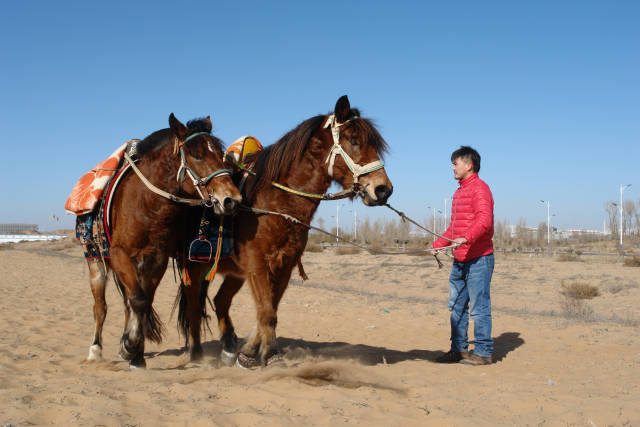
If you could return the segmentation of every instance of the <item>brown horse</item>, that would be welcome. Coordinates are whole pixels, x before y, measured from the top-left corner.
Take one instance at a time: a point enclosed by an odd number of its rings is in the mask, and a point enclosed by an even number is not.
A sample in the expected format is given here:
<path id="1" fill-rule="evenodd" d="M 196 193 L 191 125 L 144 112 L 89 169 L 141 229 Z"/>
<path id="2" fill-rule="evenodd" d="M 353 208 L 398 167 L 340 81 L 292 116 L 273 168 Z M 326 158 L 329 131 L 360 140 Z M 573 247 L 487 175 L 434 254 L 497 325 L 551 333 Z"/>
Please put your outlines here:
<path id="1" fill-rule="evenodd" d="M 108 270 L 112 270 L 125 304 L 125 324 L 121 342 L 120 356 L 130 361 L 130 367 L 144 367 L 144 338 L 157 342 L 162 340 L 163 327 L 152 307 L 155 291 L 166 270 L 169 257 L 177 254 L 178 246 L 185 238 L 186 214 L 189 208 L 180 201 L 212 206 L 217 214 L 234 214 L 242 198 L 222 163 L 223 149 L 220 140 L 210 134 L 212 127 L 210 118 L 191 121 L 185 127 L 172 113 L 169 118 L 170 128 L 156 131 L 140 142 L 137 147 L 138 169 L 149 182 L 158 189 L 174 196 L 180 194 L 197 198 L 182 198 L 177 202 L 151 191 L 136 174 L 129 170 L 123 177 L 113 196 L 110 236 L 110 260 L 88 260 L 91 287 L 94 298 L 95 332 L 88 359 L 100 360 L 102 351 L 102 330 L 107 310 L 105 291 Z M 186 174 L 192 179 L 184 179 Z"/>
<path id="2" fill-rule="evenodd" d="M 299 193 L 325 193 L 334 180 L 345 189 L 357 188 L 365 204 L 370 206 L 384 204 L 392 192 L 392 185 L 379 159 L 387 149 L 387 144 L 369 120 L 360 118 L 358 110 L 351 109 L 348 97 L 344 96 L 337 101 L 334 113 L 310 118 L 282 137 L 279 141 L 260 152 L 255 159 L 255 178 L 250 177 L 247 189 L 244 193 L 246 203 L 253 208 L 280 212 L 294 217 L 309 225 L 321 199 Z M 276 340 L 277 307 L 286 289 L 293 269 L 300 261 L 308 239 L 308 228 L 277 215 L 267 215 L 241 209 L 234 219 L 235 252 L 233 256 L 222 261 L 217 271 L 224 275 L 224 280 L 214 299 L 222 346 L 221 359 L 228 366 L 237 361 L 241 367 L 264 366 L 278 351 Z M 189 345 L 192 357 L 201 354 L 200 340 L 201 318 L 205 314 L 206 290 L 209 284 L 203 279 L 210 266 L 187 262 L 184 266 L 192 280 L 191 286 L 181 286 L 176 300 L 180 308 L 179 323 Z M 245 280 L 249 281 L 257 312 L 257 321 L 238 357 L 237 350 L 237 339 L 229 313 L 232 298 L 239 291 Z M 297 190 L 298 194 L 275 187 L 272 182 Z"/>

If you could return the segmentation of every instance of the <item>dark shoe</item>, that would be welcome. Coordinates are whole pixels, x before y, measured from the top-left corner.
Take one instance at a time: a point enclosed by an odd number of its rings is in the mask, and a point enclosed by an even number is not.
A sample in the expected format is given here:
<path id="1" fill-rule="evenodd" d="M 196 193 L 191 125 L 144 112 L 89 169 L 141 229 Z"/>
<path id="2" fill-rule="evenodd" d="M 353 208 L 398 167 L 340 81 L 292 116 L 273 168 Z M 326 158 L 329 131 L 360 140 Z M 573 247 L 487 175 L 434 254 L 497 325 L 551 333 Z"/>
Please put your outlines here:
<path id="1" fill-rule="evenodd" d="M 492 358 L 490 357 L 485 357 L 474 354 L 470 354 L 463 360 L 459 363 L 476 366 L 483 365 L 488 365 L 492 364 Z"/>
<path id="2" fill-rule="evenodd" d="M 450 350 L 450 351 L 436 358 L 436 363 L 456 363 L 460 361 L 469 357 L 469 352 L 461 352 Z"/>

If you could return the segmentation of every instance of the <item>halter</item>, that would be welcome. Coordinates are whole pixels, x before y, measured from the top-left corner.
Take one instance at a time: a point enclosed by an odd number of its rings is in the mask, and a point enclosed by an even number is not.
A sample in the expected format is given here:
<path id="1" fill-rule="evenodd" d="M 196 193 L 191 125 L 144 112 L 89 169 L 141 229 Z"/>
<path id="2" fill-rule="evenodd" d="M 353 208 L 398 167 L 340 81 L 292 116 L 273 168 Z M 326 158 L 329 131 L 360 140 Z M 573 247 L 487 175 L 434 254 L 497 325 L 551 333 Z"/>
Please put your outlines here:
<path id="1" fill-rule="evenodd" d="M 188 166 L 183 147 L 188 141 L 199 135 L 211 135 L 207 132 L 198 132 L 191 135 L 179 144 L 177 138 L 175 141 L 174 153 L 178 149 L 181 157 L 181 163 L 177 173 L 176 179 L 180 184 L 184 179 L 185 173 L 192 179 L 193 184 L 201 198 L 205 201 L 205 206 L 212 206 L 215 200 L 213 195 L 206 194 L 210 197 L 205 197 L 200 188 L 205 186 L 211 179 L 218 177 L 231 174 L 231 169 L 220 169 L 215 171 L 206 177 L 205 178 L 201 178 Z"/>
<path id="2" fill-rule="evenodd" d="M 360 176 L 364 175 L 383 168 L 384 164 L 379 160 L 367 164 L 362 166 L 354 162 L 352 158 L 344 151 L 339 141 L 340 137 L 339 130 L 340 127 L 350 122 L 352 119 L 346 121 L 342 123 L 338 123 L 334 114 L 331 114 L 328 118 L 324 126 L 325 129 L 331 127 L 334 144 L 325 162 L 329 164 L 328 169 L 328 173 L 330 177 L 333 177 L 333 167 L 336 155 L 340 154 L 353 175 L 354 184 L 357 183 Z"/>

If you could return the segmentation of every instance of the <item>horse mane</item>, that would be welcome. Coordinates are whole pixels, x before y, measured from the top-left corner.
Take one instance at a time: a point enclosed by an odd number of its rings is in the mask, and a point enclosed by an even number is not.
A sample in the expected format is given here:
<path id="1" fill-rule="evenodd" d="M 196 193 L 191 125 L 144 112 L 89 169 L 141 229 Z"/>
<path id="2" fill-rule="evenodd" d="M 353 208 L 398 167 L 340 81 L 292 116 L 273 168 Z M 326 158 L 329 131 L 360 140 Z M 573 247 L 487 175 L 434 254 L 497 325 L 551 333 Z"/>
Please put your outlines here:
<path id="1" fill-rule="evenodd" d="M 247 194 L 249 200 L 253 200 L 256 193 L 263 187 L 279 180 L 281 174 L 289 169 L 293 163 L 301 159 L 304 151 L 313 134 L 319 129 L 325 119 L 325 115 L 318 115 L 304 121 L 295 128 L 287 133 L 275 143 L 265 148 L 254 157 L 255 163 L 254 171 L 255 177 L 248 189 Z"/>
<path id="2" fill-rule="evenodd" d="M 313 134 L 315 134 L 326 119 L 326 115 L 318 115 L 304 121 L 273 144 L 265 148 L 253 157 L 255 177 L 247 191 L 247 200 L 253 200 L 258 191 L 272 182 L 278 182 L 282 173 L 288 171 L 294 163 L 299 162 Z M 369 144 L 381 158 L 388 152 L 388 145 L 377 130 L 371 120 L 361 118 L 358 109 L 352 109 L 349 118 L 353 120 L 347 124 L 345 128 L 355 128 L 357 132 L 365 137 Z"/>
<path id="3" fill-rule="evenodd" d="M 170 128 L 166 128 L 154 132 L 149 135 L 138 143 L 136 148 L 138 157 L 142 157 L 146 154 L 153 151 L 157 151 L 165 147 L 168 143 L 173 142 L 173 134 Z M 188 121 L 186 126 L 189 131 L 189 135 L 199 132 L 211 133 L 212 129 L 211 125 L 203 118 L 199 118 Z M 221 140 L 214 136 L 210 135 L 216 147 L 221 152 L 225 151 Z"/>

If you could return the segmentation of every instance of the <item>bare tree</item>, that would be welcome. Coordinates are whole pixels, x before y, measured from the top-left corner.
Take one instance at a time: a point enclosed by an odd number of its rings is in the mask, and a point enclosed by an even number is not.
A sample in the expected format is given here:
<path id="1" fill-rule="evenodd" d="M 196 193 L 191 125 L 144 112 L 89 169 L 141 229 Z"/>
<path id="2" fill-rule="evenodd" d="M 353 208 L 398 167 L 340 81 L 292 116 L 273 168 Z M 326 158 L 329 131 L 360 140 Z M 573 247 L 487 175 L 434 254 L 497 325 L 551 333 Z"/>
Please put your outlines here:
<path id="1" fill-rule="evenodd" d="M 617 208 L 613 201 L 607 201 L 604 206 L 605 210 L 608 215 L 609 223 L 609 228 L 611 232 L 613 238 L 619 234 L 617 219 L 616 221 Z"/>

